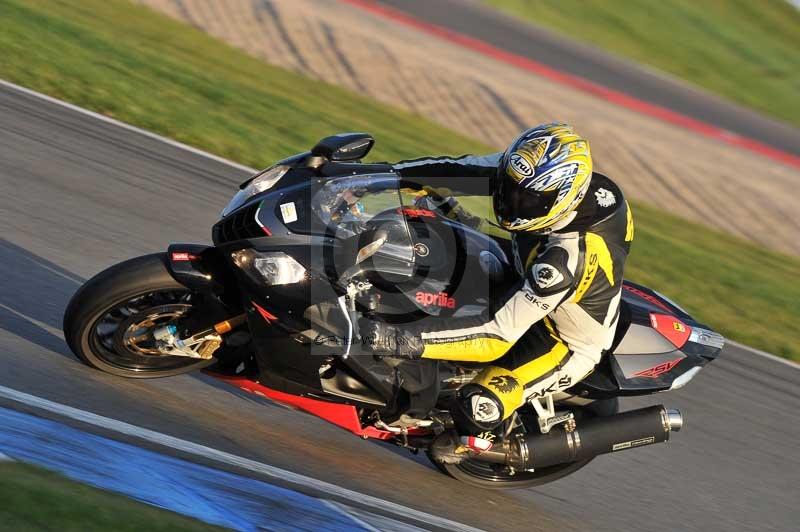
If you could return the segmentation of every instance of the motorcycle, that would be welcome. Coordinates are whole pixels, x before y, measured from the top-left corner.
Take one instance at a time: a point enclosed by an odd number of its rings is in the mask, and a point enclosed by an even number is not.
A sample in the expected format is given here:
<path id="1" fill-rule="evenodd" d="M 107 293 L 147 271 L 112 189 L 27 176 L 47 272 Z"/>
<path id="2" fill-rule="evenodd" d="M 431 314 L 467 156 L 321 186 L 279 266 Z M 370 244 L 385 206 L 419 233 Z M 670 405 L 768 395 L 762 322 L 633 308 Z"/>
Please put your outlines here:
<path id="1" fill-rule="evenodd" d="M 375 142 L 368 134 L 350 133 L 325 138 L 309 151 L 285 159 L 244 181 L 212 229 L 213 245 L 173 243 L 165 252 L 135 258 L 108 268 L 85 283 L 71 299 L 64 316 L 64 335 L 72 351 L 87 365 L 111 374 L 134 378 L 168 377 L 200 369 L 234 386 L 309 413 L 364 438 L 390 442 L 415 452 L 428 451 L 434 438 L 453 424 L 447 410 L 448 401 L 482 369 L 480 364 L 448 361 L 383 358 L 373 355 L 359 333 L 358 321 L 365 316 L 394 323 L 440 320 L 483 312 L 497 294 L 519 278 L 510 259 L 508 240 L 478 230 L 454 209 L 426 184 L 398 176 L 391 165 L 361 163 Z M 721 352 L 725 340 L 667 298 L 643 286 L 625 280 L 619 322 L 613 346 L 590 375 L 561 394 L 531 399 L 504 422 L 489 450 L 471 453 L 458 464 L 433 463 L 446 474 L 482 488 L 516 488 L 547 483 L 579 470 L 597 456 L 667 441 L 683 424 L 681 413 L 660 405 L 619 413 L 618 398 L 680 389 Z"/>

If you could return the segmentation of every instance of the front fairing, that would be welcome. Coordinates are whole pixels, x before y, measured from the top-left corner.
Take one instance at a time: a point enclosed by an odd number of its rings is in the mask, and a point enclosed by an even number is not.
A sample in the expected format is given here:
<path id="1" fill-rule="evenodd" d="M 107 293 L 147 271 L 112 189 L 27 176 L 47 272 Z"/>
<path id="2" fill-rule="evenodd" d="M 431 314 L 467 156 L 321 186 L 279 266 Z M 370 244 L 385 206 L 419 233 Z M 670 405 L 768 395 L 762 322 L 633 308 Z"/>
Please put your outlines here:
<path id="1" fill-rule="evenodd" d="M 335 287 L 342 287 L 351 279 L 371 269 L 406 278 L 413 274 L 414 255 L 407 222 L 400 213 L 402 204 L 397 176 L 390 173 L 361 175 L 323 179 L 305 175 L 298 179 L 298 171 L 293 170 L 284 177 L 280 187 L 257 195 L 214 225 L 213 235 L 215 244 L 233 250 L 243 247 L 250 247 L 259 251 L 282 250 L 289 252 L 317 278 L 324 278 Z M 378 245 L 366 256 L 363 249 L 378 240 Z"/>
<path id="2" fill-rule="evenodd" d="M 491 238 L 437 212 L 416 206 L 419 190 L 408 188 L 394 173 L 383 173 L 333 177 L 328 179 L 312 178 L 296 179 L 296 169 L 282 178 L 279 188 L 260 194 L 219 222 L 214 229 L 214 243 L 248 246 L 261 250 L 287 248 L 286 243 L 305 241 L 302 246 L 288 246 L 306 268 L 341 291 L 353 279 L 365 279 L 381 291 L 381 309 L 389 315 L 421 314 L 442 317 L 479 312 L 487 307 L 492 299 L 491 291 L 511 276 L 509 263 L 501 248 Z"/>

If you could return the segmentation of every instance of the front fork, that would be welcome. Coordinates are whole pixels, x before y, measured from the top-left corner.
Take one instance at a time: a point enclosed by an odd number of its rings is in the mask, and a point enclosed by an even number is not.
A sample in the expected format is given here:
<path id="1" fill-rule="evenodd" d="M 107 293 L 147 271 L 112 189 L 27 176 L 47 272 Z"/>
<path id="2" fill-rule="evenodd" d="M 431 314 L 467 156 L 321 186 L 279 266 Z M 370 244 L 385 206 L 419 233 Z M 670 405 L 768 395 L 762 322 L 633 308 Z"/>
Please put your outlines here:
<path id="1" fill-rule="evenodd" d="M 189 317 L 183 324 L 187 330 L 183 330 L 175 323 L 169 323 L 151 332 L 157 348 L 163 355 L 183 356 L 193 358 L 210 359 L 222 344 L 224 335 L 245 323 L 246 319 L 245 313 L 229 317 L 232 309 L 218 298 L 220 293 L 237 294 L 238 290 L 231 276 L 228 265 L 219 249 L 213 246 L 184 243 L 174 243 L 169 246 L 166 255 L 168 270 L 175 280 L 192 291 L 202 295 L 206 304 L 194 310 L 196 319 Z M 211 320 L 224 319 L 216 323 Z M 215 323 L 210 328 L 208 323 Z"/>
<path id="2" fill-rule="evenodd" d="M 246 322 L 246 314 L 242 314 L 217 323 L 211 327 L 185 337 L 179 336 L 177 326 L 173 324 L 168 324 L 152 331 L 157 348 L 162 354 L 174 356 L 183 356 L 193 358 L 210 359 L 222 343 L 222 335 L 226 334 Z"/>

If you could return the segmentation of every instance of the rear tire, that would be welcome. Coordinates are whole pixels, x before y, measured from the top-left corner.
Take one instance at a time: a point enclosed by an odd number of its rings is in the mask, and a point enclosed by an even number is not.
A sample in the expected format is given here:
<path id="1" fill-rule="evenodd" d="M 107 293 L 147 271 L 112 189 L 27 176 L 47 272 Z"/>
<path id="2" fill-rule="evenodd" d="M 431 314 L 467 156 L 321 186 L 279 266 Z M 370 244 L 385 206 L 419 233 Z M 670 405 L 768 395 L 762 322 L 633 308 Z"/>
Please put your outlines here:
<path id="1" fill-rule="evenodd" d="M 146 355 L 120 348 L 113 340 L 115 333 L 103 335 L 102 327 L 111 328 L 116 319 L 123 325 L 137 313 L 148 313 L 148 305 L 159 304 L 161 309 L 168 309 L 174 314 L 188 311 L 191 307 L 191 292 L 172 277 L 167 268 L 165 253 L 159 253 L 135 258 L 113 266 L 99 273 L 84 284 L 71 299 L 65 311 L 63 326 L 66 341 L 73 352 L 87 365 L 110 374 L 131 378 L 152 378 L 172 376 L 200 369 L 214 363 L 215 359 L 197 359 L 177 356 L 157 355 Z"/>
<path id="2" fill-rule="evenodd" d="M 558 480 L 579 470 L 591 462 L 593 458 L 586 460 L 556 465 L 534 471 L 519 471 L 511 475 L 505 467 L 477 460 L 467 459 L 458 464 L 448 464 L 437 462 L 428 454 L 429 459 L 435 464 L 440 471 L 464 483 L 485 489 L 517 489 L 538 486 Z M 592 403 L 580 409 L 576 414 L 576 419 L 580 416 L 591 417 L 605 417 L 617 414 L 619 410 L 619 402 L 616 397 Z"/>
<path id="3" fill-rule="evenodd" d="M 582 461 L 556 465 L 531 472 L 527 471 L 519 471 L 511 475 L 499 468 L 495 469 L 492 464 L 468 459 L 459 464 L 446 464 L 435 462 L 442 471 L 456 479 L 467 484 L 485 489 L 492 489 L 496 490 L 528 488 L 541 485 L 555 481 L 575 472 L 589 463 L 591 459 Z"/>

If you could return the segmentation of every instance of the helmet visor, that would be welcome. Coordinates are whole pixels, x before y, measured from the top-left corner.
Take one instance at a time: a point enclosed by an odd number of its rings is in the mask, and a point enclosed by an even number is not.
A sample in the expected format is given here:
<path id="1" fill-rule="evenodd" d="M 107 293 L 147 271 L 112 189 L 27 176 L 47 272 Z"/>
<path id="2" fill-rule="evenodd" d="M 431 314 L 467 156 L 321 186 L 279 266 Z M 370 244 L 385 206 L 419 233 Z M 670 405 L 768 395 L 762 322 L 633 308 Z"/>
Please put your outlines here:
<path id="1" fill-rule="evenodd" d="M 510 176 L 505 176 L 500 179 L 499 186 L 493 197 L 493 202 L 495 214 L 500 222 L 510 223 L 518 219 L 530 220 L 543 217 L 550 213 L 557 200 L 559 189 L 544 191 L 538 191 L 524 188 Z"/>

